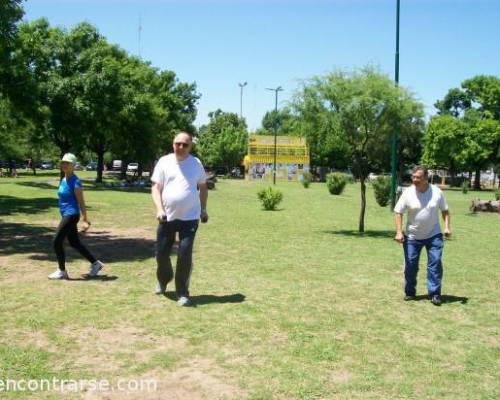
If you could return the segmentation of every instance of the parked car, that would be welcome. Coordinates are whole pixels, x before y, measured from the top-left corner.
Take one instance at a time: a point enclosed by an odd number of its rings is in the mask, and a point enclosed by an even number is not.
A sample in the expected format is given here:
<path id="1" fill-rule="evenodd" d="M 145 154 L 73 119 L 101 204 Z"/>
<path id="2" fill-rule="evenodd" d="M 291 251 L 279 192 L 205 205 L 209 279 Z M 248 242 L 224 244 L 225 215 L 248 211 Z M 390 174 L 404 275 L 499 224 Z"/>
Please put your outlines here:
<path id="1" fill-rule="evenodd" d="M 74 165 L 74 169 L 77 170 L 83 170 L 83 167 L 80 162 L 76 162 Z"/>
<path id="2" fill-rule="evenodd" d="M 136 173 L 138 170 L 139 164 L 134 162 L 133 163 L 129 163 L 127 167 L 127 172 L 131 172 Z"/>
<path id="3" fill-rule="evenodd" d="M 45 160 L 44 162 L 43 160 L 40 166 L 40 169 L 46 170 L 50 170 L 54 169 L 53 163 L 51 161 Z"/>
<path id="4" fill-rule="evenodd" d="M 112 167 L 113 170 L 121 170 L 122 166 L 122 160 L 113 160 Z"/>
<path id="5" fill-rule="evenodd" d="M 85 169 L 88 171 L 95 171 L 97 168 L 97 162 L 93 161 L 91 161 L 86 165 Z"/>
<path id="6" fill-rule="evenodd" d="M 373 181 L 377 179 L 379 177 L 391 177 L 391 174 L 387 173 L 369 173 L 368 177 L 369 181 Z"/>

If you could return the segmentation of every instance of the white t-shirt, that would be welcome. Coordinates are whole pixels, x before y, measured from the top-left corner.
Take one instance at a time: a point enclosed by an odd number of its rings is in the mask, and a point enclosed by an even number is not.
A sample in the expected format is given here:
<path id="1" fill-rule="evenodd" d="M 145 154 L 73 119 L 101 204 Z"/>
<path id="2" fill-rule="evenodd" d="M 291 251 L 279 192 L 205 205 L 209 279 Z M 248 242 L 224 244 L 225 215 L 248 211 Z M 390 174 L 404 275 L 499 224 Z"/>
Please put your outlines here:
<path id="1" fill-rule="evenodd" d="M 429 238 L 441 232 L 439 221 L 439 210 L 444 211 L 448 210 L 448 206 L 441 190 L 436 185 L 429 185 L 428 189 L 423 193 L 418 191 L 413 184 L 405 190 L 404 190 L 394 209 L 394 213 L 402 214 L 408 209 L 408 216 L 406 226 L 406 235 L 411 239 L 421 240 Z"/>
<path id="2" fill-rule="evenodd" d="M 199 159 L 191 155 L 184 160 L 178 161 L 174 153 L 161 157 L 155 167 L 151 180 L 160 186 L 161 196 L 164 209 L 167 217 L 167 221 L 177 220 L 197 220 L 200 218 L 201 208 L 198 189 L 198 184 L 206 183 L 206 176 L 204 168 Z"/>

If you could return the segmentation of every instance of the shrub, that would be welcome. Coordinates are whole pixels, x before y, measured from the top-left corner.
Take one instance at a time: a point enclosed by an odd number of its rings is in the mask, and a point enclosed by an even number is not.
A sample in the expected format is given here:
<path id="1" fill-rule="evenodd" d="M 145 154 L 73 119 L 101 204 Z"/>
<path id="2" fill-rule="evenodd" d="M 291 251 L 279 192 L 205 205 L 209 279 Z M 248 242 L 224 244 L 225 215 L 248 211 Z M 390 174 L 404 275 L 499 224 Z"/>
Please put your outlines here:
<path id="1" fill-rule="evenodd" d="M 338 172 L 335 172 L 327 174 L 326 179 L 326 184 L 329 191 L 333 195 L 340 195 L 344 189 L 344 188 L 348 181 L 348 178 L 346 174 Z"/>
<path id="2" fill-rule="evenodd" d="M 469 181 L 465 180 L 462 183 L 461 187 L 462 191 L 463 194 L 467 194 L 469 189 Z"/>
<path id="3" fill-rule="evenodd" d="M 356 183 L 355 179 L 352 173 L 346 173 L 345 175 L 347 179 L 347 183 L 352 184 Z"/>
<path id="4" fill-rule="evenodd" d="M 259 191 L 257 195 L 263 206 L 265 210 L 269 210 L 271 211 L 275 210 L 277 206 L 283 199 L 283 195 L 280 191 L 270 186 L 266 188 Z"/>
<path id="5" fill-rule="evenodd" d="M 376 200 L 378 204 L 382 207 L 387 206 L 390 200 L 391 184 L 390 178 L 386 176 L 378 176 L 372 183 Z"/>
<path id="6" fill-rule="evenodd" d="M 309 187 L 311 182 L 312 182 L 312 175 L 309 171 L 305 171 L 303 174 L 301 182 L 305 189 Z"/>

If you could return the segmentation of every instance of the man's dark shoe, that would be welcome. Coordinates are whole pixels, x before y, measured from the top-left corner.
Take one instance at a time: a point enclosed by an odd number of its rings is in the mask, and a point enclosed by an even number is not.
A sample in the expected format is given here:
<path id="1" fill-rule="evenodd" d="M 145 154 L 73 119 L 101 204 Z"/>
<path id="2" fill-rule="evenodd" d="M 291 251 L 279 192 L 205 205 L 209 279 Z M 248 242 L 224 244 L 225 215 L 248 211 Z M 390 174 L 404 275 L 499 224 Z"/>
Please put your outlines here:
<path id="1" fill-rule="evenodd" d="M 405 295 L 404 300 L 405 301 L 411 301 L 416 300 L 416 296 L 414 295 Z"/>
<path id="2" fill-rule="evenodd" d="M 442 302 L 441 297 L 440 295 L 433 295 L 431 298 L 431 303 L 437 306 L 441 306 Z"/>

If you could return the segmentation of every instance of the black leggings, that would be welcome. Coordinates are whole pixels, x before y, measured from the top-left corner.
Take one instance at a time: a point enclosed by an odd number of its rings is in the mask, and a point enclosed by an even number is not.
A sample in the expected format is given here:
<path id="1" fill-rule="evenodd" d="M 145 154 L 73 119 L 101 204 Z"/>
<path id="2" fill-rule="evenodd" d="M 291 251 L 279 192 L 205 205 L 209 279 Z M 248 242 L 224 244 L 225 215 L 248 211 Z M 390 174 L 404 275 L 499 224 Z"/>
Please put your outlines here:
<path id="1" fill-rule="evenodd" d="M 65 271 L 65 255 L 63 243 L 65 238 L 67 237 L 70 244 L 75 249 L 91 263 L 97 261 L 84 245 L 80 242 L 77 229 L 77 224 L 80 218 L 80 215 L 71 215 L 63 217 L 57 229 L 57 231 L 53 241 L 53 245 L 57 258 L 60 270 Z"/>

